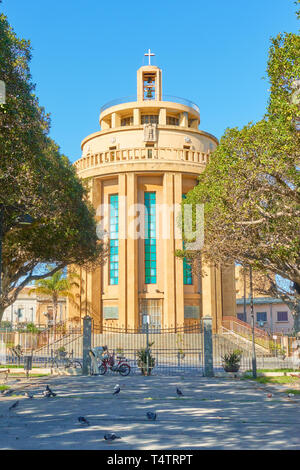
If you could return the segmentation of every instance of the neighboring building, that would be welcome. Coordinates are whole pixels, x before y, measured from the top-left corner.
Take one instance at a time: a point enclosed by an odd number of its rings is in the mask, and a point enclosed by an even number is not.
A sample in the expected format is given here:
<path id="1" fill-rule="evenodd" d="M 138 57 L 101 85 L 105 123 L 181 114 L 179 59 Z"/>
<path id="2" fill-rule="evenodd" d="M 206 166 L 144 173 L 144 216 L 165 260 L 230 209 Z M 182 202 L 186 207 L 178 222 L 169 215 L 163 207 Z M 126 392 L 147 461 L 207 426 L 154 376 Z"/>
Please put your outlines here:
<path id="1" fill-rule="evenodd" d="M 34 293 L 29 296 L 29 291 L 35 287 L 25 287 L 20 292 L 15 302 L 6 309 L 3 316 L 2 321 L 7 321 L 14 325 L 21 323 L 33 323 L 41 326 L 45 326 L 52 324 L 53 318 L 53 306 L 50 298 L 38 296 Z M 66 320 L 66 298 L 60 298 L 58 304 L 58 309 L 57 322 Z"/>
<path id="2" fill-rule="evenodd" d="M 254 290 L 253 301 L 255 326 L 263 329 L 271 333 L 292 333 L 294 322 L 293 316 L 287 305 L 280 299 L 264 295 L 258 292 L 256 287 L 257 281 L 254 273 L 253 280 Z M 252 323 L 251 314 L 249 288 L 249 283 L 246 278 L 246 288 L 245 292 L 246 302 L 246 316 L 244 312 L 244 277 L 241 273 L 241 267 L 237 266 L 236 269 L 237 292 L 236 290 L 237 300 L 237 318 L 250 324 Z"/>
<path id="3" fill-rule="evenodd" d="M 198 320 L 203 316 L 213 316 L 213 330 L 218 329 L 224 315 L 236 315 L 234 268 L 220 269 L 203 267 L 207 275 L 203 278 L 197 278 L 186 261 L 175 257 L 176 249 L 182 249 L 182 238 L 177 233 L 176 219 L 172 211 L 175 206 L 179 208 L 183 197 L 197 184 L 198 175 L 203 171 L 218 143 L 214 136 L 199 129 L 200 117 L 198 106 L 184 99 L 162 95 L 162 69 L 148 64 L 137 71 L 137 97 L 116 100 L 103 106 L 100 113 L 101 130 L 86 137 L 82 143 L 82 156 L 74 165 L 80 178 L 89 178 L 91 201 L 97 210 L 98 220 L 104 215 L 103 229 L 109 236 L 109 257 L 105 265 L 92 273 L 78 268 L 85 290 L 81 289 L 80 302 L 81 318 L 88 312 L 98 324 L 113 324 L 120 327 L 139 328 L 142 324 L 144 315 L 149 315 L 150 325 L 158 328 L 180 326 Z M 140 215 L 139 224 L 145 226 L 144 239 L 134 236 L 138 224 L 134 218 Z M 78 311 L 69 305 L 69 319 L 78 317 Z M 166 236 L 164 227 L 171 231 Z M 164 205 L 166 212 L 160 211 Z"/>

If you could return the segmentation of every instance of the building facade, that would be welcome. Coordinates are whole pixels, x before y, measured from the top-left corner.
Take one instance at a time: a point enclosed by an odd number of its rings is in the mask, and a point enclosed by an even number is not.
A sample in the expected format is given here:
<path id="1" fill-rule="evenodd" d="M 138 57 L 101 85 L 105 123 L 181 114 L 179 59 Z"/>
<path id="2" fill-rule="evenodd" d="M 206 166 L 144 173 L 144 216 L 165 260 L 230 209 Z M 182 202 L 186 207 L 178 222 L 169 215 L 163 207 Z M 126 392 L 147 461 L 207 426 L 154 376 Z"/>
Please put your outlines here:
<path id="1" fill-rule="evenodd" d="M 279 299 L 268 297 L 255 297 L 253 301 L 254 316 L 255 326 L 263 329 L 269 333 L 274 334 L 278 333 L 283 334 L 293 334 L 294 318 L 288 306 Z M 251 314 L 250 299 L 246 298 L 246 310 L 244 307 L 244 298 L 237 298 L 237 318 L 250 324 L 251 324 Z"/>
<path id="2" fill-rule="evenodd" d="M 253 278 L 253 305 L 255 326 L 264 330 L 271 334 L 290 334 L 293 332 L 294 324 L 294 318 L 289 308 L 281 299 L 262 294 L 262 287 L 263 281 L 261 278 L 257 279 L 254 271 Z M 237 318 L 245 322 L 250 324 L 252 323 L 249 284 L 249 279 L 244 277 L 240 266 L 236 266 L 236 286 Z M 266 292 L 268 287 L 266 279 L 264 284 L 265 284 Z"/>
<path id="3" fill-rule="evenodd" d="M 14 327 L 21 325 L 25 325 L 29 323 L 33 323 L 37 326 L 44 327 L 50 326 L 53 322 L 53 305 L 50 298 L 40 296 L 33 292 L 29 296 L 29 292 L 35 287 L 26 287 L 21 290 L 16 299 L 15 302 L 5 309 L 2 319 L 2 322 L 9 322 Z M 58 298 L 58 307 L 57 322 L 61 322 L 66 320 L 66 298 Z"/>
<path id="4" fill-rule="evenodd" d="M 96 210 L 100 237 L 104 236 L 109 250 L 107 263 L 92 272 L 79 269 L 83 286 L 80 290 L 80 317 L 88 313 L 99 325 L 112 324 L 119 327 L 138 328 L 143 324 L 143 318 L 147 315 L 150 325 L 157 328 L 169 328 L 197 321 L 204 315 L 213 317 L 213 324 L 215 331 L 225 315 L 236 315 L 236 309 L 234 268 L 218 269 L 202 265 L 204 277 L 196 276 L 188 262 L 175 256 L 176 250 L 183 248 L 181 232 L 178 228 L 178 209 L 186 193 L 196 185 L 198 176 L 204 169 L 218 143 L 217 139 L 209 133 L 199 130 L 200 114 L 198 106 L 186 100 L 162 95 L 162 69 L 148 64 L 137 71 L 137 96 L 130 99 L 114 101 L 102 107 L 100 113 L 100 130 L 86 137 L 82 143 L 82 157 L 74 164 L 80 178 L 89 179 L 91 200 Z M 69 318 L 78 317 L 78 312 L 69 305 Z"/>

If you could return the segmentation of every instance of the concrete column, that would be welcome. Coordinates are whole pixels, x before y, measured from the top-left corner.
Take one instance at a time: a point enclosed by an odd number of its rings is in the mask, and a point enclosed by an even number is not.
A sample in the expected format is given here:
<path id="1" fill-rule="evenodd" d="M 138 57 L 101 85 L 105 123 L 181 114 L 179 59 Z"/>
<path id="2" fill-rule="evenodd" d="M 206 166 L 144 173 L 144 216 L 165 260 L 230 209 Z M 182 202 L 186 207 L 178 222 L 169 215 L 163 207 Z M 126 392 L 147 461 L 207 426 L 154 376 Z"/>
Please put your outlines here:
<path id="1" fill-rule="evenodd" d="M 217 332 L 220 328 L 222 324 L 223 314 L 223 302 L 224 294 L 221 275 L 221 269 L 207 264 L 202 261 L 202 270 L 203 274 L 202 281 L 202 306 L 203 316 L 212 316 L 212 324 L 213 332 Z"/>
<path id="2" fill-rule="evenodd" d="M 180 115 L 180 124 L 179 122 L 180 127 L 188 127 L 188 113 L 186 112 L 182 112 Z"/>
<path id="3" fill-rule="evenodd" d="M 180 257 L 175 257 L 175 285 L 176 317 L 176 322 L 179 326 L 184 324 L 184 295 L 183 272 L 183 261 Z M 174 203 L 178 205 L 178 209 L 182 201 L 182 174 L 178 173 L 174 175 Z M 177 238 L 175 234 L 174 244 L 175 246 L 175 250 L 181 250 L 183 245 L 182 239 Z M 176 213 L 174 213 L 174 231 L 179 236 L 179 229 L 177 229 L 177 222 Z"/>
<path id="4" fill-rule="evenodd" d="M 102 327 L 103 320 L 102 315 L 102 267 L 100 266 L 92 272 L 92 280 L 91 284 L 92 288 L 92 296 L 91 305 L 93 313 L 93 316 L 95 323 Z M 102 183 L 100 179 L 94 178 L 93 183 L 93 198 L 92 202 L 94 207 L 96 211 L 102 202 Z M 99 223 L 100 217 L 96 215 L 96 219 Z"/>
<path id="5" fill-rule="evenodd" d="M 126 204 L 126 174 L 120 174 L 119 177 L 119 283 L 118 287 L 119 293 L 119 325 L 124 327 L 127 323 L 127 306 L 126 283 L 126 272 L 127 268 L 126 257 L 127 244 L 126 235 L 126 217 L 127 213 Z"/>
<path id="6" fill-rule="evenodd" d="M 204 361 L 204 375 L 210 377 L 214 376 L 213 365 L 213 350 L 212 327 L 212 317 L 208 316 L 210 317 L 203 317 L 203 339 Z"/>
<path id="7" fill-rule="evenodd" d="M 135 108 L 133 111 L 133 125 L 136 126 L 140 125 L 141 121 L 140 116 L 140 110 L 139 108 Z"/>
<path id="8" fill-rule="evenodd" d="M 111 120 L 111 126 L 112 128 L 119 127 L 120 127 L 121 123 L 121 119 L 119 114 L 115 113 L 112 113 Z"/>
<path id="9" fill-rule="evenodd" d="M 162 125 L 166 125 L 166 108 L 161 108 L 159 111 L 159 124 Z"/>
<path id="10" fill-rule="evenodd" d="M 216 310 L 215 317 L 213 320 L 213 329 L 217 334 L 220 330 L 222 325 L 223 312 L 222 299 L 222 282 L 221 271 L 220 267 L 216 268 L 215 269 L 215 286 L 216 306 Z"/>
<path id="11" fill-rule="evenodd" d="M 156 90 L 156 94 L 155 99 L 159 101 L 163 100 L 162 99 L 162 70 L 160 69 L 158 69 L 156 73 L 156 78 L 155 82 Z"/>
<path id="12" fill-rule="evenodd" d="M 170 210 L 173 208 L 174 180 L 173 174 L 165 172 L 163 182 L 163 203 L 166 209 L 166 213 L 163 218 L 168 225 L 169 223 L 169 230 L 165 232 L 168 236 L 168 238 L 163 240 L 164 252 L 164 325 L 170 327 L 173 322 L 174 324 L 175 300 L 175 269 L 174 236 L 174 219 L 173 212 Z M 164 227 L 162 227 L 163 231 Z"/>
<path id="13" fill-rule="evenodd" d="M 133 173 L 127 173 L 127 228 L 128 226 L 127 235 L 127 257 L 129 261 L 127 265 L 127 317 L 128 327 L 131 328 L 138 327 L 138 283 L 138 241 L 135 237 L 135 223 L 134 225 L 135 214 L 133 210 L 133 205 L 137 203 L 137 176 Z"/>
<path id="14" fill-rule="evenodd" d="M 89 375 L 91 368 L 91 359 L 89 355 L 89 352 L 91 348 L 91 317 L 87 316 L 86 315 L 83 319 L 83 367 L 82 371 L 83 375 Z"/>
<path id="15" fill-rule="evenodd" d="M 202 270 L 203 274 L 202 281 L 202 307 L 203 315 L 213 317 L 216 313 L 215 290 L 215 285 L 213 275 L 214 268 L 202 262 Z"/>
<path id="16" fill-rule="evenodd" d="M 230 316 L 236 316 L 236 289 L 235 272 L 235 268 L 233 264 L 230 266 L 222 267 L 222 304 L 223 316 L 229 315 Z"/>

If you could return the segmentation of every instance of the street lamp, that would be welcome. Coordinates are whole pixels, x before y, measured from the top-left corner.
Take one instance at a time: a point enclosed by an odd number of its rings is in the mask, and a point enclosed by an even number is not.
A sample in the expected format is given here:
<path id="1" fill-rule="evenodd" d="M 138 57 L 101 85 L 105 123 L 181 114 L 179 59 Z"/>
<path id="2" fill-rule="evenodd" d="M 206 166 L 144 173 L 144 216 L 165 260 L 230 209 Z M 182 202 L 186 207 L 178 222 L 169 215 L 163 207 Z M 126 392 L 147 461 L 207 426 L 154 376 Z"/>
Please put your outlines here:
<path id="1" fill-rule="evenodd" d="M 31 322 L 34 323 L 34 317 L 33 319 L 34 315 L 34 307 L 32 307 L 30 308 L 31 312 Z"/>
<path id="2" fill-rule="evenodd" d="M 255 346 L 255 339 L 254 320 L 254 316 L 253 295 L 253 285 L 252 270 L 252 266 L 249 266 L 250 287 L 250 306 L 251 312 L 252 332 L 252 370 L 253 378 L 257 378 L 256 355 Z"/>

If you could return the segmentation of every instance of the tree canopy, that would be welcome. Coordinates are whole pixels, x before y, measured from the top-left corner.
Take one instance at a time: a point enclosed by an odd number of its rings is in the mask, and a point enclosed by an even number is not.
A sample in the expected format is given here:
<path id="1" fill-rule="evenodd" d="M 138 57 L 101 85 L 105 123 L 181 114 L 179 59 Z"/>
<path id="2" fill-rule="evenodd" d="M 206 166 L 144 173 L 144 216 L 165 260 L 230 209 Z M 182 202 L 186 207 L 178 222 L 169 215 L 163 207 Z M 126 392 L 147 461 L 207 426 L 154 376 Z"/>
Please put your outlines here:
<path id="1" fill-rule="evenodd" d="M 208 262 L 217 263 L 237 262 L 247 266 L 251 266 L 273 279 L 276 274 L 291 281 L 300 294 L 300 193 L 299 165 L 300 149 L 300 134 L 295 125 L 295 120 L 300 114 L 295 93 L 299 93 L 297 81 L 300 77 L 300 35 L 285 32 L 272 39 L 267 67 L 267 72 L 270 85 L 270 96 L 267 110 L 263 119 L 255 124 L 250 123 L 241 129 L 235 128 L 227 129 L 204 172 L 199 177 L 199 183 L 188 195 L 183 205 L 204 203 L 205 230 L 205 246 L 201 252 L 194 253 L 194 257 L 203 256 Z M 300 302 L 294 291 L 293 298 Z"/>
<path id="2" fill-rule="evenodd" d="M 97 238 L 94 211 L 88 200 L 88 192 L 81 181 L 76 175 L 75 170 L 67 157 L 61 154 L 58 145 L 49 137 L 50 117 L 39 104 L 31 78 L 29 64 L 31 57 L 31 49 L 30 42 L 17 37 L 5 16 L 0 14 L 0 79 L 6 83 L 6 103 L 0 106 L 0 209 L 2 213 L 2 237 L 3 241 L 2 266 L 2 292 L 0 296 L 0 321 L 4 309 L 14 301 L 21 288 L 32 281 L 49 275 L 69 264 L 81 264 L 94 261 L 102 257 L 102 245 Z M 26 213 L 35 219 L 34 224 L 26 228 L 18 226 L 17 220 L 20 215 Z M 41 263 L 56 263 L 51 273 L 36 273 L 36 267 Z"/>

